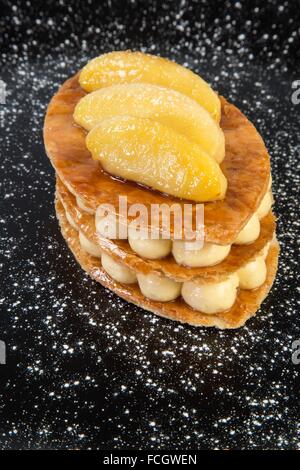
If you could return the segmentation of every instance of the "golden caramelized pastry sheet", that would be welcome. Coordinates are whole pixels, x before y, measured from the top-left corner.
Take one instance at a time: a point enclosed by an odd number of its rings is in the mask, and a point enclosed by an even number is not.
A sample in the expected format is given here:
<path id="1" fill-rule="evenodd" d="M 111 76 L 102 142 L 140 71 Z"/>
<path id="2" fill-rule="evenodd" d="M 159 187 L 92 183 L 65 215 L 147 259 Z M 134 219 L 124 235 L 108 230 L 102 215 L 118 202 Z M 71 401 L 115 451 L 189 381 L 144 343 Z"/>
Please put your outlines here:
<path id="1" fill-rule="evenodd" d="M 80 265 L 90 276 L 107 288 L 111 290 L 124 299 L 130 302 L 156 314 L 163 317 L 196 326 L 216 327 L 222 329 L 231 329 L 243 326 L 247 320 L 255 314 L 268 293 L 274 280 L 277 268 L 279 249 L 278 244 L 276 240 L 272 242 L 266 259 L 267 271 L 267 278 L 265 282 L 261 287 L 251 290 L 239 290 L 236 301 L 231 309 L 221 313 L 213 315 L 209 315 L 198 312 L 189 307 L 181 298 L 171 302 L 155 302 L 145 298 L 141 293 L 137 284 L 131 285 L 120 284 L 112 280 L 106 272 L 102 268 L 100 260 L 89 255 L 80 248 L 77 232 L 69 225 L 66 219 L 64 209 L 60 201 L 56 199 L 56 212 L 64 239 Z"/>
<path id="2" fill-rule="evenodd" d="M 114 178 L 102 171 L 99 163 L 93 160 L 85 144 L 86 131 L 75 124 L 73 118 L 73 112 L 76 104 L 85 93 L 79 85 L 78 74 L 65 82 L 51 101 L 47 111 L 44 128 L 44 140 L 47 153 L 60 178 L 77 195 L 82 198 L 86 205 L 96 210 L 99 204 L 110 203 L 117 209 L 120 196 L 127 196 L 129 205 L 142 202 L 149 209 L 151 204 L 162 204 L 185 203 L 180 200 L 143 187 L 135 183 L 122 181 Z M 225 136 L 226 153 L 221 168 L 228 181 L 228 189 L 224 200 L 206 203 L 204 211 L 205 229 L 205 241 L 220 244 L 231 244 L 235 239 L 237 235 L 258 207 L 267 189 L 270 175 L 270 165 L 268 153 L 258 132 L 241 111 L 221 97 L 222 114 L 220 124 Z"/>
<path id="3" fill-rule="evenodd" d="M 225 260 L 214 266 L 207 267 L 189 268 L 177 264 L 171 254 L 166 258 L 153 260 L 140 258 L 131 248 L 127 240 L 111 240 L 101 237 L 95 230 L 94 216 L 80 210 L 76 203 L 76 199 L 63 184 L 61 180 L 57 177 L 56 189 L 61 201 L 68 212 L 79 228 L 92 242 L 100 245 L 101 249 L 118 261 L 120 261 L 133 270 L 144 274 L 153 273 L 160 275 L 165 275 L 177 281 L 185 281 L 197 278 L 201 279 L 201 282 L 214 282 L 222 280 L 248 262 L 255 258 L 272 238 L 275 230 L 275 216 L 270 212 L 261 222 L 261 232 L 259 237 L 254 243 L 247 245 L 232 245 L 230 253 Z"/>

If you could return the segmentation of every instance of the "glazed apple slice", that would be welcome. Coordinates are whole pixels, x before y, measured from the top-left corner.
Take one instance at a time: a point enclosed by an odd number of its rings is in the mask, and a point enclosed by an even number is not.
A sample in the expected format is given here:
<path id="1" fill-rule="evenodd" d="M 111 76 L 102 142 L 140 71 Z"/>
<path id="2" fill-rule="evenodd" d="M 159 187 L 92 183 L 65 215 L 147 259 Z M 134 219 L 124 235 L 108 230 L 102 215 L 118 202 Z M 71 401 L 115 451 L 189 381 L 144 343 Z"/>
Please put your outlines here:
<path id="1" fill-rule="evenodd" d="M 74 112 L 74 121 L 89 131 L 102 120 L 119 115 L 128 115 L 153 119 L 172 128 L 177 132 L 182 134 L 202 147 L 211 156 L 219 162 L 223 160 L 225 153 L 224 135 L 219 126 L 207 111 L 195 101 L 187 96 L 172 89 L 150 84 L 133 83 L 135 84 L 113 85 L 88 94 L 79 101 Z"/>
<path id="2" fill-rule="evenodd" d="M 220 122 L 221 109 L 219 97 L 202 78 L 186 68 L 166 59 L 159 57 L 139 52 L 125 51 L 118 51 L 102 55 L 91 60 L 82 70 L 80 74 L 79 81 L 81 86 L 85 91 L 89 92 L 116 84 L 133 83 L 149 83 L 171 88 L 180 92 L 188 96 L 196 101 L 208 111 L 217 122 Z"/>
<path id="3" fill-rule="evenodd" d="M 95 160 L 99 160 L 104 170 L 113 175 L 142 184 L 165 193 L 181 198 L 200 202 L 211 201 L 224 198 L 227 182 L 217 162 L 200 147 L 172 129 L 156 121 L 146 118 L 127 116 L 117 116 L 102 121 L 88 133 L 86 140 L 86 145 Z"/>

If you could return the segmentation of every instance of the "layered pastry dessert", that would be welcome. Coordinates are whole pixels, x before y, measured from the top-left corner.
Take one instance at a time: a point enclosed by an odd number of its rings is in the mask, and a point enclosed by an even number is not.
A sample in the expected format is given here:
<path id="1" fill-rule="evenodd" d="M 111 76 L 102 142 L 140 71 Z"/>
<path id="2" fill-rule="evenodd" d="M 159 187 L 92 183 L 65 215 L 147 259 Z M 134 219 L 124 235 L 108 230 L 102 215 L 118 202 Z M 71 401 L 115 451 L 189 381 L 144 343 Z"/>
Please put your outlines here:
<path id="1" fill-rule="evenodd" d="M 270 290 L 276 274 L 279 250 L 275 232 L 275 218 L 272 212 L 273 199 L 271 185 L 270 158 L 260 135 L 241 111 L 211 89 L 203 79 L 189 70 L 171 61 L 139 52 L 124 51 L 105 54 L 92 60 L 78 73 L 63 84 L 48 106 L 44 128 L 44 138 L 46 151 L 56 172 L 55 208 L 63 237 L 80 265 L 91 277 L 124 299 L 160 316 L 198 326 L 213 326 L 224 329 L 240 327 L 255 314 Z M 184 212 L 188 206 L 193 230 L 185 231 L 185 218 L 170 217 L 166 225 L 162 208 L 174 216 L 173 209 Z M 203 218 L 200 224 L 197 215 L 201 205 Z M 154 223 L 150 215 L 155 207 L 157 216 Z M 120 201 L 126 201 L 127 212 L 120 207 Z M 178 222 L 183 229 L 178 237 Z M 140 216 L 144 210 L 147 218 Z"/>

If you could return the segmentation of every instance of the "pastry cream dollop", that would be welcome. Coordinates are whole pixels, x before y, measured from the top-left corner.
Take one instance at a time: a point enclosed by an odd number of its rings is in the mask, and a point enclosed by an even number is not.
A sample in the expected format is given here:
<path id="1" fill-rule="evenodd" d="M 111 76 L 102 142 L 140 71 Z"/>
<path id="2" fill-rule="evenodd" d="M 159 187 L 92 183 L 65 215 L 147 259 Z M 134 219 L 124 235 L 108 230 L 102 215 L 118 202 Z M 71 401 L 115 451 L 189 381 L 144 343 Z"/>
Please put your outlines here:
<path id="1" fill-rule="evenodd" d="M 256 212 L 257 215 L 259 219 L 261 219 L 265 217 L 269 212 L 271 209 L 273 202 L 273 198 L 271 190 L 267 191 L 260 204 Z"/>
<path id="2" fill-rule="evenodd" d="M 78 225 L 77 224 L 74 220 L 70 214 L 66 209 L 65 212 L 67 220 L 74 230 L 79 231 Z"/>
<path id="3" fill-rule="evenodd" d="M 246 264 L 246 265 L 239 269 L 237 273 L 239 278 L 239 284 L 242 289 L 252 289 L 256 288 L 260 286 L 265 282 L 267 273 L 266 264 L 263 256 L 259 256 L 254 260 Z"/>
<path id="4" fill-rule="evenodd" d="M 186 303 L 195 309 L 207 314 L 212 314 L 227 310 L 232 307 L 236 299 L 237 291 L 239 284 L 239 277 L 235 272 L 225 280 L 217 283 L 203 284 L 192 281 L 183 282 L 182 292 L 182 296 Z"/>
<path id="5" fill-rule="evenodd" d="M 104 269 L 115 281 L 126 284 L 131 284 L 135 283 L 137 279 L 135 274 L 132 270 L 121 264 L 117 262 L 111 257 L 105 253 L 102 253 L 101 261 Z"/>
<path id="6" fill-rule="evenodd" d="M 234 242 L 236 244 L 248 244 L 252 243 L 259 237 L 260 231 L 260 224 L 259 219 L 256 213 L 254 213 L 247 223 L 239 233 L 237 237 Z"/>
<path id="7" fill-rule="evenodd" d="M 166 277 L 156 275 L 151 273 L 146 275 L 139 273 L 137 276 L 139 286 L 142 294 L 146 297 L 152 300 L 163 302 L 171 301 L 176 299 L 180 295 L 181 289 L 181 283 L 175 281 Z"/>
<path id="8" fill-rule="evenodd" d="M 83 249 L 92 256 L 97 257 L 101 259 L 101 251 L 100 246 L 90 241 L 83 233 L 84 232 L 79 231 L 79 241 L 82 248 Z"/>
<path id="9" fill-rule="evenodd" d="M 172 241 L 169 239 L 151 239 L 149 234 L 149 238 L 145 238 L 135 230 L 129 227 L 128 232 L 128 241 L 131 248 L 134 252 L 141 256 L 145 258 L 152 259 L 159 259 L 168 256 L 172 249 Z"/>
<path id="10" fill-rule="evenodd" d="M 193 242 L 175 241 L 174 240 L 172 252 L 176 262 L 179 264 L 184 265 L 190 267 L 200 267 L 211 266 L 219 263 L 225 259 L 229 253 L 232 245 L 218 245 L 211 243 L 205 242 L 203 246 L 199 249 L 197 249 L 197 244 L 200 242 L 194 242 L 195 246 L 194 249 L 192 246 Z"/>
<path id="11" fill-rule="evenodd" d="M 87 206 L 82 198 L 78 196 L 76 196 L 76 202 L 78 207 L 82 210 L 92 215 L 93 213 L 94 215 L 94 210 Z"/>

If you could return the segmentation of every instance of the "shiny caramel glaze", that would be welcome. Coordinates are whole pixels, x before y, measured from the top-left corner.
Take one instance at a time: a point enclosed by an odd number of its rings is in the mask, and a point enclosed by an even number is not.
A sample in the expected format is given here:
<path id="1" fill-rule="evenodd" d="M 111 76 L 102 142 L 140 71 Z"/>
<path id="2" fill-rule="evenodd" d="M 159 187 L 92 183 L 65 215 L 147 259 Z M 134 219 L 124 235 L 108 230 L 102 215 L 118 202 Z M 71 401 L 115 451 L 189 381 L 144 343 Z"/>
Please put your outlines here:
<path id="1" fill-rule="evenodd" d="M 127 196 L 129 205 L 137 203 L 144 203 L 149 209 L 151 204 L 163 204 L 184 203 L 184 201 L 175 198 L 152 190 L 131 182 L 121 181 L 109 175 L 102 170 L 99 162 L 94 161 L 86 147 L 85 140 L 86 132 L 74 123 L 73 116 L 74 107 L 80 98 L 85 95 L 78 82 L 78 74 L 64 83 L 49 104 L 44 125 L 44 139 L 46 151 L 53 165 L 62 181 L 72 188 L 73 192 L 83 199 L 86 205 L 96 210 L 99 204 L 108 203 L 118 208 L 118 195 Z M 258 207 L 267 189 L 270 173 L 270 163 L 268 154 L 260 135 L 246 117 L 234 106 L 221 97 L 222 113 L 221 126 L 225 136 L 226 155 L 221 168 L 228 181 L 228 187 L 225 199 L 220 201 L 205 203 L 205 241 L 220 244 L 231 244 L 237 235 Z M 171 223 L 171 237 L 173 232 L 173 227 Z"/>
<path id="2" fill-rule="evenodd" d="M 264 284 L 259 288 L 252 290 L 239 290 L 236 301 L 231 309 L 221 313 L 213 315 L 208 315 L 192 309 L 180 297 L 176 301 L 161 303 L 163 302 L 155 302 L 144 297 L 141 293 L 137 284 L 127 285 L 118 283 L 111 278 L 102 268 L 100 260 L 89 255 L 80 248 L 77 232 L 69 225 L 66 219 L 63 207 L 60 201 L 56 199 L 56 212 L 61 228 L 62 234 L 68 246 L 73 253 L 80 266 L 94 279 L 105 287 L 111 290 L 124 299 L 157 315 L 183 323 L 187 323 L 196 326 L 216 327 L 222 329 L 233 329 L 243 326 L 250 317 L 254 316 L 263 301 L 268 294 L 273 283 L 277 269 L 279 251 L 279 247 L 276 239 L 271 245 L 266 259 L 267 271 L 267 278 Z"/>
<path id="3" fill-rule="evenodd" d="M 270 212 L 261 222 L 261 230 L 259 238 L 251 244 L 247 245 L 232 245 L 229 255 L 220 263 L 214 266 L 193 268 L 182 266 L 176 263 L 172 255 L 162 259 L 151 260 L 142 258 L 135 253 L 131 248 L 127 240 L 110 240 L 103 237 L 96 233 L 94 216 L 80 210 L 76 204 L 76 199 L 63 184 L 61 180 L 57 177 L 56 190 L 64 207 L 68 212 L 79 228 L 92 242 L 100 245 L 101 249 L 111 256 L 117 261 L 120 261 L 133 270 L 145 274 L 154 273 L 160 275 L 164 275 L 178 281 L 185 281 L 199 278 L 203 282 L 219 282 L 259 255 L 267 243 L 272 239 L 275 229 L 275 216 Z"/>

